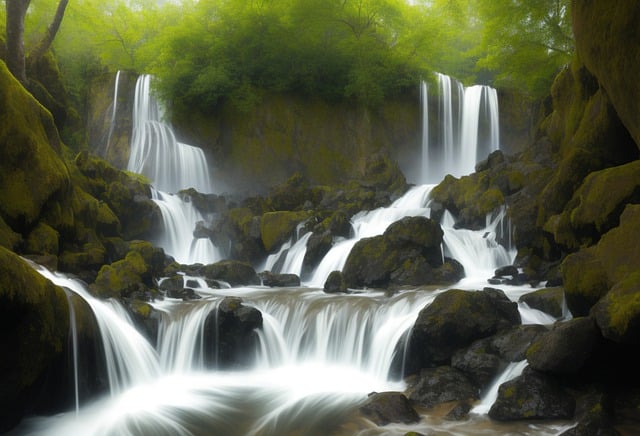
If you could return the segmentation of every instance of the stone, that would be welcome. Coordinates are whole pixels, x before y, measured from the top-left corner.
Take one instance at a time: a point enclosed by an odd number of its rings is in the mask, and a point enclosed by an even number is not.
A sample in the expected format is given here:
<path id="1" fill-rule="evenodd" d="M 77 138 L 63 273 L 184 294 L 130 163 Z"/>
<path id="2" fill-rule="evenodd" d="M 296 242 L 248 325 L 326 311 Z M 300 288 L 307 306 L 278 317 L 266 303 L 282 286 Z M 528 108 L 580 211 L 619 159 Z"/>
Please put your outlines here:
<path id="1" fill-rule="evenodd" d="M 381 393 L 373 393 L 360 408 L 360 413 L 364 416 L 372 421 L 379 426 L 383 426 L 392 423 L 396 423 L 409 424 L 416 423 L 421 419 L 406 397 L 401 392 L 383 392 Z"/>

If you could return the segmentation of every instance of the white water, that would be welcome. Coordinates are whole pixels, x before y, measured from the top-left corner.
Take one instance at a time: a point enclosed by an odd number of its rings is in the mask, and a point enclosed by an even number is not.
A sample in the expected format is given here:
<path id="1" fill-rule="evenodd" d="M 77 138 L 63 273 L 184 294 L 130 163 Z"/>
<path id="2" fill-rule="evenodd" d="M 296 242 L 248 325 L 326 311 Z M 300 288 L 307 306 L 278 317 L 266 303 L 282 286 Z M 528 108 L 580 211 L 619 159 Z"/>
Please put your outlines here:
<path id="1" fill-rule="evenodd" d="M 421 183 L 438 183 L 448 174 L 458 177 L 472 173 L 477 162 L 487 157 L 489 153 L 499 149 L 499 113 L 497 93 L 495 89 L 488 86 L 476 85 L 465 88 L 460 82 L 446 75 L 437 73 L 437 117 L 429 117 L 429 102 L 427 85 L 423 81 L 421 87 L 421 102 L 423 121 L 421 151 L 423 161 L 421 167 Z"/>
<path id="2" fill-rule="evenodd" d="M 128 170 L 147 176 L 153 183 L 152 199 L 160 208 L 163 221 L 163 229 L 155 238 L 153 242 L 182 264 L 202 263 L 207 264 L 222 260 L 222 252 L 207 238 L 193 238 L 193 232 L 197 223 L 207 219 L 193 205 L 187 195 L 180 196 L 171 194 L 187 188 L 194 188 L 201 193 L 211 193 L 213 189 L 207 161 L 203 151 L 197 147 L 178 142 L 171 127 L 164 122 L 164 107 L 152 95 L 150 85 L 152 77 L 148 75 L 140 75 L 136 84 L 133 113 L 133 125 Z"/>
<path id="3" fill-rule="evenodd" d="M 141 75 L 136 84 L 133 115 L 133 127 L 130 156 L 127 170 L 147 176 L 158 190 L 169 192 L 174 192 L 191 187 L 202 193 L 209 193 L 213 192 L 206 158 L 201 148 L 178 142 L 172 129 L 164 120 L 164 108 L 153 96 L 150 89 L 151 75 Z"/>
<path id="4" fill-rule="evenodd" d="M 222 260 L 223 256 L 219 249 L 207 238 L 195 238 L 192 233 L 198 222 L 204 222 L 205 218 L 193 205 L 187 196 L 183 198 L 177 195 L 165 193 L 152 189 L 152 198 L 161 210 L 163 222 L 163 231 L 156 235 L 153 241 L 155 245 L 161 247 L 177 261 L 183 264 L 203 263 L 207 264 Z"/>
<path id="5" fill-rule="evenodd" d="M 485 414 L 489 412 L 489 410 L 497 398 L 500 385 L 519 376 L 523 371 L 527 365 L 527 360 L 522 360 L 522 361 L 510 363 L 505 369 L 493 382 L 482 397 L 480 403 L 473 407 L 470 413 L 477 414 Z"/>

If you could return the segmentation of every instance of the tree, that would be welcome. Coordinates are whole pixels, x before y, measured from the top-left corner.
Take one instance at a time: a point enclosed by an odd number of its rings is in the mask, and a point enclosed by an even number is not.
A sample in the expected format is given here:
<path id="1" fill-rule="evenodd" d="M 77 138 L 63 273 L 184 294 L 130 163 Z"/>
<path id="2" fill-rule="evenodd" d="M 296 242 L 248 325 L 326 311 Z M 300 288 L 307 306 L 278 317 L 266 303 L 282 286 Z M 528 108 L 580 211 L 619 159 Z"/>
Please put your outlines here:
<path id="1" fill-rule="evenodd" d="M 24 24 L 26 13 L 31 0 L 5 0 L 6 12 L 6 28 L 7 66 L 14 76 L 23 84 L 27 84 L 26 70 L 24 40 Z"/>
<path id="2" fill-rule="evenodd" d="M 25 47 L 24 37 L 25 31 L 25 20 L 31 1 L 29 0 L 5 0 L 6 18 L 6 30 L 7 38 L 6 42 L 7 52 L 7 66 L 14 76 L 23 84 L 27 83 Z M 53 19 L 46 32 L 30 56 L 30 62 L 36 62 L 50 47 L 59 29 L 68 1 L 69 0 L 60 0 Z"/>

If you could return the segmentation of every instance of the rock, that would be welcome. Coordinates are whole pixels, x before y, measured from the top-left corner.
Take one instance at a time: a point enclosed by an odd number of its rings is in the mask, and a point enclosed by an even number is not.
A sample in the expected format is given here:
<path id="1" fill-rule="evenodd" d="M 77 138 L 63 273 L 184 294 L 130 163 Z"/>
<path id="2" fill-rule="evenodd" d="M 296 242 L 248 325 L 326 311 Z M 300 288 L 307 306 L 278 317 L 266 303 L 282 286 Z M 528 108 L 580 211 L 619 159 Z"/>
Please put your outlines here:
<path id="1" fill-rule="evenodd" d="M 351 288 L 366 287 L 381 287 L 411 285 L 442 284 L 442 280 L 455 278 L 454 282 L 460 279 L 461 267 L 450 262 L 443 268 L 442 255 L 440 247 L 443 231 L 435 221 L 425 217 L 406 217 L 390 225 L 382 235 L 362 239 L 355 244 L 348 256 L 343 271 L 346 286 Z"/>
<path id="2" fill-rule="evenodd" d="M 364 416 L 372 421 L 379 426 L 383 426 L 392 423 L 396 423 L 409 424 L 416 423 L 421 419 L 406 397 L 401 392 L 385 392 L 381 393 L 372 393 L 367 400 L 360 408 L 360 413 Z"/>
<path id="3" fill-rule="evenodd" d="M 95 283 L 90 286 L 92 293 L 100 298 L 111 298 L 126 297 L 135 292 L 147 292 L 147 288 L 144 277 L 148 276 L 149 270 L 142 257 L 137 251 L 132 251 L 123 259 L 115 262 L 109 265 L 104 265 L 99 271 Z"/>
<path id="4" fill-rule="evenodd" d="M 341 271 L 332 271 L 327 278 L 324 285 L 323 289 L 325 293 L 343 293 L 348 291 L 343 275 Z"/>
<path id="5" fill-rule="evenodd" d="M 248 263 L 231 260 L 225 260 L 213 264 L 207 265 L 197 268 L 197 274 L 202 276 L 210 280 L 220 280 L 228 283 L 233 287 L 237 286 L 260 285 L 261 281 L 254 269 Z"/>
<path id="6" fill-rule="evenodd" d="M 577 425 L 562 433 L 561 436 L 617 436 L 621 434 L 613 427 L 614 420 L 611 399 L 605 394 L 596 390 L 592 390 L 578 397 L 575 415 L 578 422 Z"/>
<path id="7" fill-rule="evenodd" d="M 476 340 L 493 335 L 499 331 L 520 323 L 520 316 L 517 309 L 517 304 L 510 301 L 502 291 L 487 288 L 483 291 L 465 291 L 454 289 L 439 294 L 431 304 L 422 309 L 411 331 L 408 360 L 409 372 L 414 372 L 418 369 L 440 364 L 447 364 L 457 350 L 467 347 Z"/>
<path id="8" fill-rule="evenodd" d="M 60 246 L 59 239 L 60 236 L 58 232 L 47 224 L 43 222 L 39 222 L 33 230 L 28 234 L 26 242 L 26 252 L 33 254 L 40 254 L 42 255 L 47 254 L 58 255 Z"/>
<path id="9" fill-rule="evenodd" d="M 521 296 L 518 301 L 522 303 L 526 303 L 530 308 L 536 309 L 546 313 L 556 318 L 562 317 L 564 304 L 564 289 L 560 287 L 554 288 L 544 288 Z"/>
<path id="10" fill-rule="evenodd" d="M 130 299 L 126 301 L 126 307 L 138 330 L 146 337 L 150 344 L 156 344 L 158 338 L 159 326 L 162 318 L 160 313 L 150 305 L 148 303 L 138 300 L 132 300 Z"/>
<path id="11" fill-rule="evenodd" d="M 4 102 L 0 108 L 0 165 L 0 216 L 7 225 L 17 233 L 25 234 L 37 221 L 43 211 L 44 206 L 51 200 L 65 195 L 70 185 L 70 176 L 67 167 L 59 154 L 61 150 L 61 142 L 50 113 L 34 99 L 32 95 L 24 89 L 8 70 L 4 62 L 0 62 L 0 100 Z"/>
<path id="12" fill-rule="evenodd" d="M 636 344 L 640 343 L 640 303 L 637 298 L 640 294 L 640 270 L 631 274 L 626 278 L 619 282 L 593 307 L 591 312 L 595 319 L 598 326 L 604 337 L 613 341 L 626 344 Z"/>
<path id="13" fill-rule="evenodd" d="M 573 28 L 577 50 L 581 59 L 598 80 L 609 96 L 619 117 L 640 148 L 640 86 L 633 80 L 640 75 L 640 68 L 634 60 L 640 56 L 640 37 L 635 30 L 640 17 L 636 2 L 632 0 L 623 0 L 611 5 L 590 2 L 577 4 L 572 8 Z M 629 86 L 622 85 L 627 81 L 631 81 Z"/>
<path id="14" fill-rule="evenodd" d="M 469 347 L 463 350 L 460 350 L 453 355 L 451 361 L 451 366 L 467 375 L 472 382 L 477 386 L 482 388 L 488 385 L 499 373 L 506 365 L 505 361 L 501 359 L 497 352 L 492 346 L 491 338 L 484 338 L 475 342 Z"/>
<path id="15" fill-rule="evenodd" d="M 407 390 L 408 398 L 413 402 L 425 407 L 432 407 L 441 404 L 453 401 L 473 401 L 479 399 L 479 389 L 460 371 L 454 368 L 447 366 L 441 366 L 436 368 L 423 369 L 416 381 L 409 386 Z"/>
<path id="16" fill-rule="evenodd" d="M 461 401 L 456 404 L 454 408 L 447 413 L 444 417 L 444 420 L 449 421 L 460 421 L 464 420 L 468 418 L 468 414 L 472 407 L 470 403 L 465 401 Z"/>
<path id="17" fill-rule="evenodd" d="M 64 291 L 44 278 L 13 253 L 0 246 L 0 322 L 3 332 L 0 346 L 4 357 L 0 361 L 0 370 L 2 374 L 2 384 L 0 388 L 0 431 L 6 431 L 19 421 L 27 409 L 33 407 L 32 403 L 36 393 L 42 388 L 43 377 L 55 361 L 63 355 L 69 334 L 69 313 L 67 299 Z M 2 74 L 2 63 L 0 63 L 0 78 Z"/>
<path id="18" fill-rule="evenodd" d="M 226 297 L 220 303 L 206 318 L 203 329 L 203 337 L 205 362 L 209 367 L 218 368 L 231 368 L 246 367 L 251 363 L 258 345 L 258 338 L 255 330 L 262 327 L 262 315 L 260 311 L 252 307 L 245 306 L 240 298 L 234 297 Z"/>
<path id="19" fill-rule="evenodd" d="M 555 380 L 538 372 L 526 368 L 522 375 L 503 384 L 499 387 L 498 396 L 488 413 L 490 418 L 501 421 L 506 421 L 536 419 L 572 419 L 575 411 L 575 399 L 559 387 Z"/>
<path id="20" fill-rule="evenodd" d="M 260 223 L 260 229 L 262 242 L 266 251 L 272 251 L 290 239 L 297 225 L 309 218 L 309 213 L 304 211 L 299 212 L 281 211 L 269 212 L 262 215 Z"/>
<path id="21" fill-rule="evenodd" d="M 274 274 L 268 271 L 261 272 L 259 275 L 262 281 L 262 285 L 272 287 L 299 287 L 301 283 L 299 277 L 295 274 L 286 273 L 284 274 Z"/>
<path id="22" fill-rule="evenodd" d="M 540 336 L 548 331 L 546 327 L 541 325 L 519 325 L 500 332 L 490 338 L 492 348 L 496 350 L 499 356 L 503 359 L 510 362 L 517 362 L 525 359 L 527 350 L 533 342 L 537 340 Z"/>
<path id="23" fill-rule="evenodd" d="M 526 353 L 529 365 L 536 370 L 556 374 L 571 375 L 576 374 L 581 370 L 597 351 L 602 338 L 592 318 L 575 318 L 569 321 L 554 324 L 553 329 L 539 337 L 529 348 Z"/>
<path id="24" fill-rule="evenodd" d="M 602 263 L 598 256 L 594 247 L 589 247 L 568 255 L 564 260 L 561 267 L 567 305 L 574 316 L 584 316 L 588 314 L 590 309 L 600 298 L 606 294 L 609 288 L 607 276 Z"/>

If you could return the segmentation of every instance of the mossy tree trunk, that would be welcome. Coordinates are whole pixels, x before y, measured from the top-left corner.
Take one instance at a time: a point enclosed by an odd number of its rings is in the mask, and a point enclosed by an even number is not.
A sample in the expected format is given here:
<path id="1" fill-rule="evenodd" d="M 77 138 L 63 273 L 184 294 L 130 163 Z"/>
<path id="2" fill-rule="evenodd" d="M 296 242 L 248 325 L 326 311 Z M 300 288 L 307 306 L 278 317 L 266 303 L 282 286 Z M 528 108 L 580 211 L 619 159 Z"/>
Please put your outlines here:
<path id="1" fill-rule="evenodd" d="M 59 29 L 69 0 L 61 0 L 58 4 L 55 15 L 44 36 L 31 52 L 29 55 L 28 61 L 29 65 L 32 65 L 38 61 L 47 51 L 50 47 Z"/>

